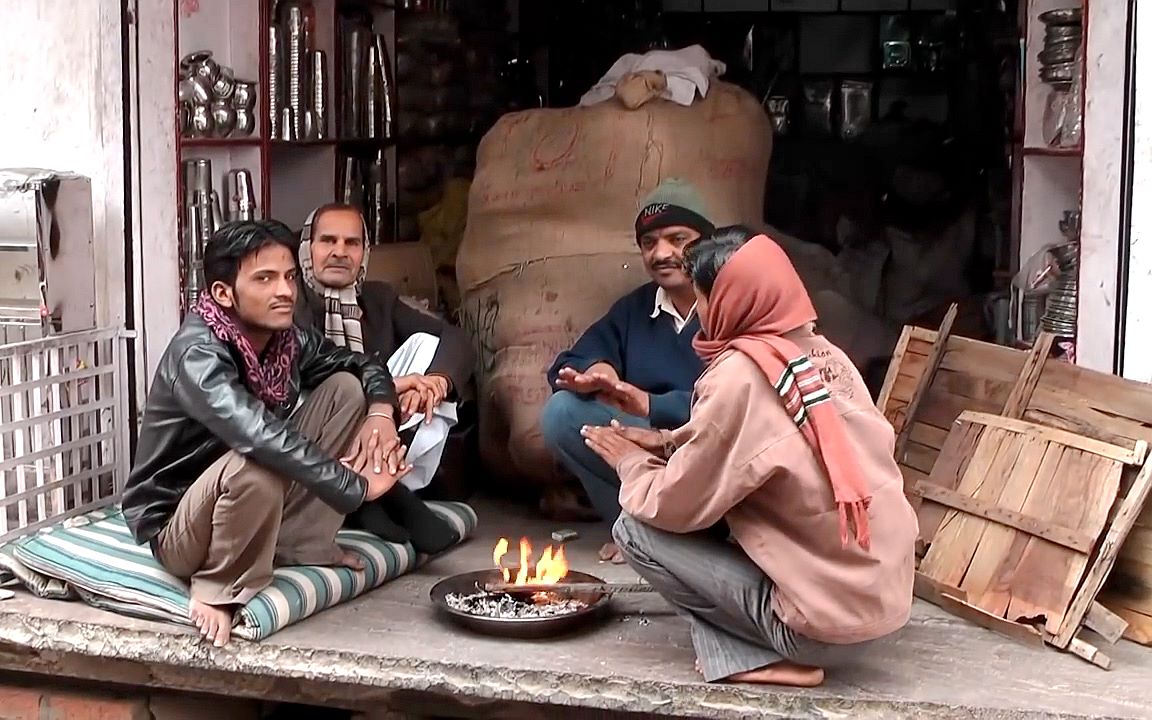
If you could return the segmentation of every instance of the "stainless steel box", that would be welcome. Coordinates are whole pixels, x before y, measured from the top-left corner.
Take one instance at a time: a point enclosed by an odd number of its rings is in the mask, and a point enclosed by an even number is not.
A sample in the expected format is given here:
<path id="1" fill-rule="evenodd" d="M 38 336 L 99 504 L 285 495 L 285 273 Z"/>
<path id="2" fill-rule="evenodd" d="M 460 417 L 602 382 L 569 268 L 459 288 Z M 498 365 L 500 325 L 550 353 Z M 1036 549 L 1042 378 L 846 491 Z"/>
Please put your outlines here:
<path id="1" fill-rule="evenodd" d="M 75 173 L 38 169 L 0 169 L 0 343 L 39 338 L 58 333 L 89 330 L 96 328 L 95 269 L 91 180 Z"/>

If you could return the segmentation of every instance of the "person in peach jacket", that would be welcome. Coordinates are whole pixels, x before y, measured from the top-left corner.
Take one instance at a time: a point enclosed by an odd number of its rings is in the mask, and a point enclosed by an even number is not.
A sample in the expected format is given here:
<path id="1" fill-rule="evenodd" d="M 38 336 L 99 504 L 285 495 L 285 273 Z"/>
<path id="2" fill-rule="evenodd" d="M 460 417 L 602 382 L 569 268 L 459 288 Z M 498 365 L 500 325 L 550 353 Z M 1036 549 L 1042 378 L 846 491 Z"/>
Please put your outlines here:
<path id="1" fill-rule="evenodd" d="M 697 292 L 701 329 L 694 346 L 707 366 L 697 383 L 689 423 L 673 431 L 613 426 L 583 428 L 588 446 L 620 474 L 622 514 L 614 527 L 614 538 L 630 565 L 689 621 L 699 668 L 706 680 L 812 686 L 822 683 L 825 669 L 864 657 L 870 644 L 903 628 L 911 612 L 917 519 L 904 495 L 901 474 L 893 458 L 894 430 L 874 405 L 861 377 L 847 356 L 815 331 L 816 313 L 801 281 L 784 251 L 769 237 L 731 226 L 687 247 L 684 258 Z"/>

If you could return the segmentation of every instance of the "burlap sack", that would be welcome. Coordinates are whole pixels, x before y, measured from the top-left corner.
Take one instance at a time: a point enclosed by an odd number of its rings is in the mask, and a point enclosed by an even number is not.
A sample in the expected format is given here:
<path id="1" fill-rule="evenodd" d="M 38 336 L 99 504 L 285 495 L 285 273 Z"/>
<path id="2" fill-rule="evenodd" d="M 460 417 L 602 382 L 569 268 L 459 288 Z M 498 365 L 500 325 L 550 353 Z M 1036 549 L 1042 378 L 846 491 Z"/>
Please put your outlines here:
<path id="1" fill-rule="evenodd" d="M 687 108 L 659 99 L 629 111 L 615 101 L 584 108 L 532 110 L 504 116 L 484 138 L 478 150 L 477 172 L 470 192 L 467 228 L 456 260 L 465 323 L 477 343 L 481 400 L 482 452 L 495 475 L 524 478 L 537 486 L 555 479 L 553 460 L 545 450 L 538 425 L 541 408 L 551 392 L 543 375 L 551 361 L 621 296 L 646 281 L 632 229 L 640 200 L 664 178 L 679 177 L 694 183 L 710 207 L 716 225 L 760 222 L 771 143 L 770 122 L 754 98 L 733 85 L 715 82 L 706 98 Z"/>

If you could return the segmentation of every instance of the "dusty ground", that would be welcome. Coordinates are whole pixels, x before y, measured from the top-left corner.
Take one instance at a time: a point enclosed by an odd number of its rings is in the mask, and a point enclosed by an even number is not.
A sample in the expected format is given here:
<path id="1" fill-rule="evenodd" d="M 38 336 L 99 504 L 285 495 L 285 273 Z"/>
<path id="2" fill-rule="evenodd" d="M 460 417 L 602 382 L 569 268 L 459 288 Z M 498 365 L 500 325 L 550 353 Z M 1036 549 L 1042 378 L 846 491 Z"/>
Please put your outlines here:
<path id="1" fill-rule="evenodd" d="M 614 615 L 590 632 L 556 641 L 512 642 L 466 634 L 436 618 L 426 599 L 432 583 L 445 575 L 490 566 L 492 546 L 499 535 L 526 535 L 544 542 L 557 526 L 520 515 L 499 514 L 483 505 L 480 534 L 459 550 L 358 600 L 282 631 L 260 644 L 243 643 L 218 651 L 203 647 L 182 628 L 130 620 L 69 603 L 38 601 L 25 596 L 0 603 L 0 668 L 100 678 L 119 682 L 361 706 L 434 695 L 467 699 L 484 717 L 496 717 L 496 700 L 693 717 L 914 718 L 1152 717 L 1152 691 L 1148 690 L 1152 651 L 1125 642 L 1111 649 L 1114 670 L 1105 672 L 1071 656 L 1026 648 L 921 603 L 901 636 L 881 643 L 867 664 L 833 675 L 822 689 L 802 691 L 704 685 L 693 670 L 693 657 L 685 624 L 656 596 L 622 596 L 615 601 Z M 605 530 L 581 526 L 582 538 L 569 548 L 573 567 L 613 580 L 635 580 L 628 568 L 602 565 L 594 559 Z"/>

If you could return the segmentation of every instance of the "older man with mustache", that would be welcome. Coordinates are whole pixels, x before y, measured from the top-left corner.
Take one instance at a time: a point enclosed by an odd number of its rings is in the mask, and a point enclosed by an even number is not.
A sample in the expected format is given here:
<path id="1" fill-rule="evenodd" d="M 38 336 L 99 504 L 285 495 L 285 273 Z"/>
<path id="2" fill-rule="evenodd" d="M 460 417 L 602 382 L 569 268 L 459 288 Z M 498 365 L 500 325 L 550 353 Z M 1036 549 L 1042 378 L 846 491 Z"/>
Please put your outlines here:
<path id="1" fill-rule="evenodd" d="M 456 396 L 472 378 L 473 360 L 472 346 L 463 331 L 447 322 L 404 304 L 389 284 L 366 280 L 368 257 L 364 219 L 357 207 L 332 203 L 315 210 L 304 223 L 298 255 L 304 289 L 298 320 L 301 324 L 318 326 L 337 345 L 369 356 L 388 367 L 395 380 L 399 409 L 399 429 L 411 468 L 395 492 L 361 509 L 350 521 L 388 540 L 412 543 L 418 551 L 434 554 L 459 540 L 449 525 L 429 510 L 414 493 L 428 486 L 440 465 L 450 430 L 457 422 Z"/>
<path id="2" fill-rule="evenodd" d="M 691 343 L 699 328 L 693 284 L 683 269 L 683 247 L 714 230 L 703 201 L 691 183 L 668 178 L 646 198 L 634 225 L 641 256 L 652 281 L 618 300 L 604 317 L 591 326 L 571 349 L 559 354 L 548 373 L 549 384 L 556 390 L 543 410 L 541 425 L 545 441 L 560 463 L 581 482 L 595 510 L 607 524 L 615 521 L 620 512 L 619 496 L 620 482 L 615 471 L 587 447 L 580 432 L 584 425 L 607 425 L 614 420 L 627 426 L 674 429 L 688 422 L 692 388 L 703 367 Z M 601 550 L 601 559 L 621 564 L 624 560 L 615 545 L 608 542 Z"/>

